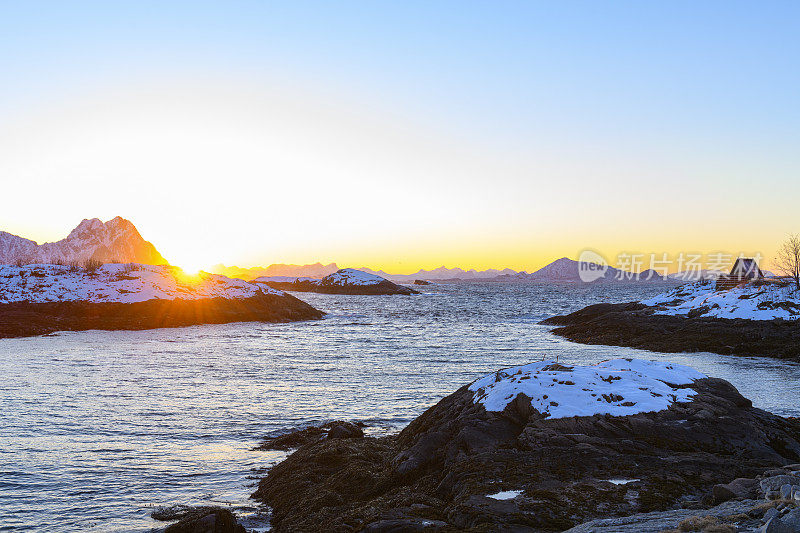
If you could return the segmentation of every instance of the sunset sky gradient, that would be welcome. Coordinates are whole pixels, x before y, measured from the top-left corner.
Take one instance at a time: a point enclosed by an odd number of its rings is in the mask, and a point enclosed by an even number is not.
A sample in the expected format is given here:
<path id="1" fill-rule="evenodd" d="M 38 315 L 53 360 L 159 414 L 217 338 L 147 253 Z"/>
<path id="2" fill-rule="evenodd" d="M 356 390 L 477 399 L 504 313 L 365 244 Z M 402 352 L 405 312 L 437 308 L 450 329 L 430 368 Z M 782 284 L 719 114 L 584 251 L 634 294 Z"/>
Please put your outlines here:
<path id="1" fill-rule="evenodd" d="M 233 2 L 217 3 L 5 2 L 0 8 L 0 180 L 3 200 L 0 229 L 42 242 L 60 239 L 83 218 L 127 217 L 173 264 L 207 267 L 220 262 L 242 266 L 329 261 L 399 273 L 440 266 L 534 270 L 552 260 L 591 247 L 611 257 L 620 252 L 762 252 L 769 258 L 788 232 L 800 232 L 800 68 L 800 5 L 796 2 L 336 2 Z"/>

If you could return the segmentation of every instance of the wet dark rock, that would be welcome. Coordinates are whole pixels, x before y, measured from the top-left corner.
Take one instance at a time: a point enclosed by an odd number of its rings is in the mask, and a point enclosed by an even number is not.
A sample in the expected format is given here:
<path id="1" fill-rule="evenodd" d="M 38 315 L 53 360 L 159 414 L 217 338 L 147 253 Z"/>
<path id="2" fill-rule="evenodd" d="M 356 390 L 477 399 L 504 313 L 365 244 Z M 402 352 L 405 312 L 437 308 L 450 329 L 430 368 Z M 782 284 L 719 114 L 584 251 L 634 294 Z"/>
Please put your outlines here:
<path id="1" fill-rule="evenodd" d="M 736 498 L 751 498 L 757 496 L 757 482 L 755 479 L 743 478 L 738 478 L 729 483 L 715 485 L 712 489 L 713 503 L 718 504 Z"/>
<path id="2" fill-rule="evenodd" d="M 175 299 L 152 300 L 133 303 L 99 303 L 80 301 L 37 303 L 20 302 L 0 304 L 0 338 L 42 335 L 59 331 L 104 330 L 136 330 L 186 326 L 202 324 L 218 324 L 236 322 L 285 322 L 323 318 L 324 313 L 288 294 L 261 294 L 250 298 L 235 299 L 215 298 L 193 300 Z"/>
<path id="3" fill-rule="evenodd" d="M 331 426 L 326 437 L 332 439 L 363 438 L 364 434 L 363 430 L 358 425 L 348 422 L 341 422 Z"/>
<path id="4" fill-rule="evenodd" d="M 401 533 L 419 531 L 438 531 L 447 526 L 446 522 L 435 520 L 418 519 L 410 518 L 408 519 L 400 519 L 380 520 L 366 525 L 362 531 L 365 533 Z"/>
<path id="5" fill-rule="evenodd" d="M 712 489 L 712 497 L 713 503 L 717 504 L 725 502 L 730 500 L 736 497 L 736 493 L 724 484 L 716 484 Z"/>
<path id="6" fill-rule="evenodd" d="M 378 438 L 342 439 L 316 439 L 302 446 L 263 478 L 254 496 L 272 507 L 274 531 L 358 531 L 364 528 L 396 527 L 430 521 L 449 531 L 560 531 L 590 519 L 672 509 L 685 501 L 711 497 L 714 485 L 723 485 L 738 498 L 756 485 L 755 477 L 768 468 L 799 462 L 800 454 L 800 424 L 755 408 L 729 382 L 708 377 L 690 385 L 696 392 L 692 402 L 674 404 L 667 410 L 621 417 L 606 415 L 548 419 L 531 407 L 530 399 L 520 395 L 502 412 L 487 412 L 482 405 L 473 403 L 473 393 L 463 387 L 423 413 L 397 435 Z M 614 477 L 633 480 L 622 485 L 608 482 Z M 521 491 L 506 498 L 502 491 Z"/>
<path id="7" fill-rule="evenodd" d="M 617 304 L 596 304 L 570 314 L 548 318 L 541 324 L 558 326 L 551 332 L 575 342 L 630 347 L 662 352 L 696 352 L 705 351 L 728 355 L 765 356 L 800 361 L 800 322 L 779 320 L 762 321 L 738 319 L 724 319 L 703 317 L 699 311 L 689 318 L 653 314 L 654 308 L 645 306 L 637 302 Z"/>
<path id="8" fill-rule="evenodd" d="M 431 285 L 431 282 L 425 280 L 417 279 L 413 281 L 414 285 Z"/>
<path id="9" fill-rule="evenodd" d="M 154 519 L 162 521 L 178 521 L 164 528 L 164 533 L 245 533 L 244 527 L 237 523 L 236 518 L 230 510 L 221 507 L 209 506 L 192 507 L 188 506 L 174 506 L 156 509 L 151 515 Z"/>
<path id="10" fill-rule="evenodd" d="M 284 451 L 292 449 L 328 438 L 336 439 L 351 438 L 360 438 L 364 437 L 363 428 L 366 425 L 360 422 L 356 423 L 344 421 L 335 421 L 324 424 L 298 429 L 272 437 L 267 438 L 258 446 L 254 449 L 261 450 L 280 450 Z"/>

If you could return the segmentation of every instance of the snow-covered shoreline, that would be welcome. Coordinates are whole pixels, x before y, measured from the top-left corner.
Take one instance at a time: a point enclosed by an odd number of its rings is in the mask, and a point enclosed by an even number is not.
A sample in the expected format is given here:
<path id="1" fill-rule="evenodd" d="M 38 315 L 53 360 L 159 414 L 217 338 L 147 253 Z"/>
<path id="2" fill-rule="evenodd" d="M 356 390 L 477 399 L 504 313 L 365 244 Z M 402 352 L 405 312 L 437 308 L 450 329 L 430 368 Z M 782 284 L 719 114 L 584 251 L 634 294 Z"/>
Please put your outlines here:
<path id="1" fill-rule="evenodd" d="M 765 281 L 750 281 L 728 290 L 716 290 L 716 282 L 707 280 L 683 285 L 649 299 L 641 301 L 643 305 L 654 308 L 653 314 L 679 316 L 729 319 L 770 320 L 777 319 L 792 320 L 800 319 L 800 295 L 791 284 Z"/>
<path id="2" fill-rule="evenodd" d="M 0 265 L 0 303 L 26 302 L 35 303 L 78 301 L 97 303 L 133 303 L 151 300 L 168 300 L 177 299 L 194 300 L 212 298 L 239 299 L 251 298 L 259 294 L 281 295 L 279 291 L 262 284 L 256 284 L 219 275 L 203 273 L 188 275 L 177 267 L 162 265 L 122 264 L 114 263 L 100 266 L 94 270 L 71 266 L 47 264 L 33 264 L 21 266 Z"/>

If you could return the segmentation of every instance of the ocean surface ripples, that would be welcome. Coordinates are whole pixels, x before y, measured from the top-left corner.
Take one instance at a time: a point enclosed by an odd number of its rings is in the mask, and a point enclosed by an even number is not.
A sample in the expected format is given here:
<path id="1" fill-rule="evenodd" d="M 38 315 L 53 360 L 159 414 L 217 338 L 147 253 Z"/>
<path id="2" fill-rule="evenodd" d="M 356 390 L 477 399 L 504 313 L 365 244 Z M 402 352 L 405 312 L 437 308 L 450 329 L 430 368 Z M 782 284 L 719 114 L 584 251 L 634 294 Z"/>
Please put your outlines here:
<path id="1" fill-rule="evenodd" d="M 668 359 L 732 381 L 757 406 L 784 415 L 800 416 L 800 365 L 764 358 L 743 358 L 704 354 L 662 354 L 615 347 L 577 345 L 556 337 L 536 322 L 551 315 L 573 311 L 591 303 L 631 301 L 655 295 L 665 287 L 654 284 L 602 286 L 499 284 L 427 285 L 422 295 L 413 297 L 362 297 L 303 294 L 298 296 L 330 314 L 322 321 L 290 324 L 245 323 L 131 332 L 72 332 L 33 338 L 0 340 L 0 531 L 146 531 L 161 525 L 148 517 L 153 506 L 169 504 L 232 503 L 251 527 L 266 527 L 266 515 L 248 499 L 257 475 L 283 457 L 283 453 L 252 450 L 262 436 L 329 419 L 356 419 L 368 422 L 375 433 L 397 430 L 445 395 L 480 376 L 500 368 L 558 356 L 561 362 L 590 363 L 613 357 Z"/>

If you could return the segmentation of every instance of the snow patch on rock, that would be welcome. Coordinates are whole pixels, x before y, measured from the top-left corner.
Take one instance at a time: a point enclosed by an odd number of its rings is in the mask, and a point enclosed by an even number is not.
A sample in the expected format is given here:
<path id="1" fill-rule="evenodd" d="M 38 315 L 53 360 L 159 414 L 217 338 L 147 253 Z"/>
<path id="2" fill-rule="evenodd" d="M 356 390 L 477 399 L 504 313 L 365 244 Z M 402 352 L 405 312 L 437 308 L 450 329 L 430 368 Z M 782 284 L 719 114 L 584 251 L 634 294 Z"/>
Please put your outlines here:
<path id="1" fill-rule="evenodd" d="M 0 265 L 0 303 L 22 302 L 41 303 L 45 302 L 74 301 L 131 303 L 157 299 L 187 299 L 191 300 L 211 298 L 243 299 L 262 294 L 284 294 L 266 286 L 202 272 L 195 276 L 185 274 L 180 268 L 163 265 L 119 264 L 106 264 L 93 271 L 68 266 L 44 264 L 33 264 L 22 266 Z"/>
<path id="2" fill-rule="evenodd" d="M 640 481 L 640 479 L 633 478 L 627 479 L 629 478 L 612 478 L 610 479 L 604 480 L 615 485 L 625 485 L 636 482 Z"/>
<path id="3" fill-rule="evenodd" d="M 513 499 L 522 494 L 524 492 L 521 490 L 512 490 L 510 491 L 502 491 L 492 494 L 487 495 L 487 497 L 497 500 L 508 500 Z"/>
<path id="4" fill-rule="evenodd" d="M 601 414 L 623 416 L 664 410 L 674 403 L 691 401 L 694 391 L 688 385 L 707 376 L 689 367 L 665 362 L 630 359 L 614 359 L 591 366 L 572 366 L 546 361 L 509 368 L 488 375 L 472 383 L 468 389 L 474 393 L 473 402 L 483 404 L 487 411 L 501 411 L 522 392 L 531 399 L 531 406 L 550 419 Z"/>
<path id="5" fill-rule="evenodd" d="M 700 317 L 759 320 L 770 320 L 778 318 L 789 320 L 797 320 L 800 316 L 800 294 L 790 285 L 783 286 L 778 283 L 750 282 L 731 289 L 717 291 L 715 281 L 706 281 L 683 285 L 649 299 L 640 302 L 644 305 L 656 308 L 654 314 L 685 316 L 693 311 Z"/>

